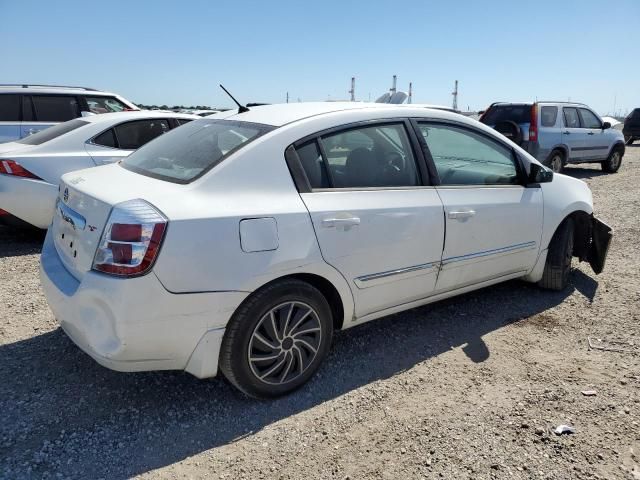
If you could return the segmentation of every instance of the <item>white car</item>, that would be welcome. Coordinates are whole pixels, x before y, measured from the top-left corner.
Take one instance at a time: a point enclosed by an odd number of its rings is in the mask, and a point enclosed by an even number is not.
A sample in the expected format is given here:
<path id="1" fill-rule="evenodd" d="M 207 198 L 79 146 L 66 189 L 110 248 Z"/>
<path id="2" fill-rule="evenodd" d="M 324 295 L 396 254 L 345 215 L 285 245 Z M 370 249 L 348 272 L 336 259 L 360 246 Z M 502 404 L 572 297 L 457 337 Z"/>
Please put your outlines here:
<path id="1" fill-rule="evenodd" d="M 572 256 L 589 261 L 596 273 L 602 271 L 612 230 L 593 216 L 591 192 L 583 181 L 553 173 L 493 129 L 450 112 L 403 106 L 347 103 L 300 103 L 257 107 L 242 113 L 230 111 L 193 122 L 144 146 L 118 164 L 63 175 L 54 222 L 47 235 L 41 256 L 41 280 L 48 302 L 67 335 L 100 364 L 121 371 L 183 369 L 202 379 L 221 372 L 242 391 L 257 398 L 282 395 L 300 386 L 312 376 L 328 352 L 334 331 L 517 277 L 555 290 L 567 285 Z"/>
<path id="2" fill-rule="evenodd" d="M 144 111 L 105 114 L 71 120 L 14 142 L 0 144 L 0 224 L 27 224 L 44 229 L 50 225 L 55 205 L 60 177 L 67 172 L 118 161 L 127 156 L 133 151 L 154 138 L 170 130 L 200 117 L 190 115 Z"/>

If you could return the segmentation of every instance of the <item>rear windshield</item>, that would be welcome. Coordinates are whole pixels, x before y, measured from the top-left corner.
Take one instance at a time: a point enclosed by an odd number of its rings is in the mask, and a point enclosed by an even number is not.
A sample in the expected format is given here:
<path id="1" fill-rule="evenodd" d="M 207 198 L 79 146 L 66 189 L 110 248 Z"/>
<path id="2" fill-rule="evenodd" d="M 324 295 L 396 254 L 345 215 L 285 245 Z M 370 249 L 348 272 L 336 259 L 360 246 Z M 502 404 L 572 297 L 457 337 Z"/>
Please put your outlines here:
<path id="1" fill-rule="evenodd" d="M 19 140 L 18 143 L 30 145 L 40 145 L 51 140 L 70 132 L 90 123 L 86 121 L 78 119 L 74 119 L 45 129 L 39 132 Z"/>
<path id="2" fill-rule="evenodd" d="M 140 148 L 125 159 L 121 164 L 126 169 L 148 176 L 177 183 L 187 183 L 202 175 L 219 163 L 227 156 L 246 145 L 275 127 L 261 124 L 223 120 L 213 120 L 203 119 L 186 124 L 159 137 Z"/>
<path id="3" fill-rule="evenodd" d="M 531 116 L 531 104 L 519 104 L 517 105 L 496 105 L 490 108 L 485 114 L 482 119 L 482 123 L 490 125 L 495 125 L 498 123 L 505 121 L 511 121 L 517 124 L 529 123 Z"/>

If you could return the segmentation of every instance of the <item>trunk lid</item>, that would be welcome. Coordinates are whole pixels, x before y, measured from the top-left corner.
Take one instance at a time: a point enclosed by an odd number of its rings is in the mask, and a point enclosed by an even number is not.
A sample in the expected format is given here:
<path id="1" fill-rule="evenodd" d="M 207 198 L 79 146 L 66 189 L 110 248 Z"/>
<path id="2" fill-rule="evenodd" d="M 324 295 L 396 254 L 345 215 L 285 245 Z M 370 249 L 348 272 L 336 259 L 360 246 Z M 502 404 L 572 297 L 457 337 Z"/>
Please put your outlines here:
<path id="1" fill-rule="evenodd" d="M 162 209 L 162 205 L 170 206 L 174 191 L 179 186 L 140 175 L 126 170 L 115 164 L 76 171 L 63 175 L 60 184 L 51 230 L 55 246 L 63 264 L 72 275 L 79 280 L 91 269 L 96 251 L 114 205 L 128 200 L 143 199 L 154 205 L 157 209 Z"/>

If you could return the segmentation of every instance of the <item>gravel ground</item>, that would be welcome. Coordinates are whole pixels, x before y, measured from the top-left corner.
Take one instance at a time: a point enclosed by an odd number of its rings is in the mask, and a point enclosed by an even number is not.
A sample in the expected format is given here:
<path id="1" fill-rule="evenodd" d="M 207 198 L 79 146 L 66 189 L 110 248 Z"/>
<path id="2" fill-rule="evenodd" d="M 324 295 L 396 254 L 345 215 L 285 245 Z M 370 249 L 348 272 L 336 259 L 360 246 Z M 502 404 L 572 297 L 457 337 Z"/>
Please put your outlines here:
<path id="1" fill-rule="evenodd" d="M 43 236 L 0 228 L 0 478 L 283 478 L 390 478 L 543 478 L 547 479 L 640 478 L 640 251 L 636 245 L 640 231 L 640 144 L 629 148 L 620 173 L 606 176 L 596 167 L 570 167 L 566 173 L 586 180 L 593 189 L 596 213 L 616 229 L 605 272 L 597 277 L 583 264 L 572 273 L 570 288 L 560 293 L 547 293 L 518 280 L 379 320 L 339 334 L 329 359 L 311 383 L 287 398 L 265 402 L 245 399 L 220 378 L 201 382 L 187 374 L 170 372 L 123 374 L 103 369 L 73 345 L 59 329 L 43 298 L 38 279 L 38 251 Z M 623 342 L 624 352 L 589 349 L 587 337 Z M 573 425 L 576 434 L 558 436 L 550 431 L 561 423 Z M 581 394 L 594 389 L 594 397 Z"/>

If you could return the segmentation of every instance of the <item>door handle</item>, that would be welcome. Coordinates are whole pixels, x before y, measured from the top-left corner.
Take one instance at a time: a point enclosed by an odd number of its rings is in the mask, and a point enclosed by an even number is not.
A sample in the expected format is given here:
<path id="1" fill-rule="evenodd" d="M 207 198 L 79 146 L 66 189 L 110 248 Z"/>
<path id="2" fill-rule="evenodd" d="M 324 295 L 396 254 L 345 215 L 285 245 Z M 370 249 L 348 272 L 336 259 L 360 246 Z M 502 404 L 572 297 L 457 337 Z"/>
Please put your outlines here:
<path id="1" fill-rule="evenodd" d="M 586 134 L 590 135 L 594 135 L 594 132 L 589 132 Z"/>
<path id="2" fill-rule="evenodd" d="M 566 135 L 568 135 L 572 133 L 569 131 L 563 131 L 565 132 L 561 132 Z"/>
<path id="3" fill-rule="evenodd" d="M 475 215 L 477 211 L 473 210 L 462 210 L 460 211 L 449 211 L 448 214 L 448 218 L 450 219 L 454 219 L 463 220 L 471 217 Z"/>
<path id="4" fill-rule="evenodd" d="M 359 225 L 361 222 L 360 218 L 356 217 L 352 217 L 338 218 L 331 217 L 322 219 L 322 226 L 326 228 L 340 227 L 341 226 L 348 228 L 349 227 Z"/>

